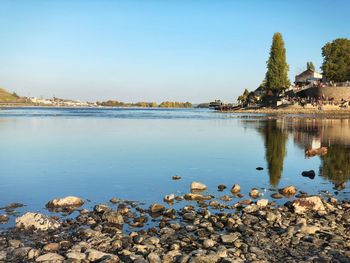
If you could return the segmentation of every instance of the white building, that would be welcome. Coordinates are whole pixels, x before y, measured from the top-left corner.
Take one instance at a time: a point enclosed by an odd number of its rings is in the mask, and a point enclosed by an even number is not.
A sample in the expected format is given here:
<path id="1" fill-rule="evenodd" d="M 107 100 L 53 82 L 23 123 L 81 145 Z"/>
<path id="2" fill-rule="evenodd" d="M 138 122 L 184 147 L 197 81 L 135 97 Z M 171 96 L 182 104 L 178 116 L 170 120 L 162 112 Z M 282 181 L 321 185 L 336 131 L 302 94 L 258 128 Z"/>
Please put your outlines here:
<path id="1" fill-rule="evenodd" d="M 302 86 L 314 83 L 322 80 L 322 74 L 319 73 L 311 69 L 308 69 L 306 70 L 295 77 L 295 84 L 298 86 Z"/>

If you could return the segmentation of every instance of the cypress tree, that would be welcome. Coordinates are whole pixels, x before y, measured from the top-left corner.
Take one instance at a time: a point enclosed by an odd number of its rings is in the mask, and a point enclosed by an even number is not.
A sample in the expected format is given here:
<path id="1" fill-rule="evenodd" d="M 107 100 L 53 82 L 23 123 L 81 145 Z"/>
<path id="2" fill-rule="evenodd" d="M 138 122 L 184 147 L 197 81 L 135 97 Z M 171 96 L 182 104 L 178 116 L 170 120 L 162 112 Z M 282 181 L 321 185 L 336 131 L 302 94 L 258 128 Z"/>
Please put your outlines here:
<path id="1" fill-rule="evenodd" d="M 274 94 L 289 87 L 290 83 L 288 77 L 288 73 L 289 67 L 286 61 L 286 50 L 284 46 L 284 42 L 282 36 L 282 34 L 277 32 L 273 35 L 273 40 L 270 51 L 270 56 L 267 62 L 266 85 L 267 90 L 271 90 Z"/>
<path id="2" fill-rule="evenodd" d="M 311 62 L 307 62 L 307 67 L 308 71 L 309 69 L 313 71 L 315 71 L 315 67 L 313 63 L 314 62 L 309 61 Z"/>

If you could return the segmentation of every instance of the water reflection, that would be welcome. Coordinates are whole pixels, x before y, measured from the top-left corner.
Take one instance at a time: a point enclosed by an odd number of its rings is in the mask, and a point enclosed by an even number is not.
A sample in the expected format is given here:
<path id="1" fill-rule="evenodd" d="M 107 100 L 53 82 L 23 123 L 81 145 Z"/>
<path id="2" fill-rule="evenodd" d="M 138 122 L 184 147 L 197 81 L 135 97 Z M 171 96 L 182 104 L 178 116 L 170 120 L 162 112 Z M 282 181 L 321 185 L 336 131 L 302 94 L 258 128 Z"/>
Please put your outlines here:
<path id="1" fill-rule="evenodd" d="M 350 178 L 350 119 L 329 119 L 289 118 L 282 118 L 263 121 L 257 127 L 259 132 L 263 135 L 265 148 L 265 157 L 269 173 L 270 183 L 273 187 L 279 184 L 283 170 L 283 166 L 287 151 L 287 147 L 288 135 L 290 135 L 296 145 L 305 152 L 311 150 L 315 150 L 320 153 L 316 158 L 320 159 L 319 175 L 336 184 L 348 181 Z M 327 147 L 327 153 L 320 151 L 321 147 Z"/>
<path id="2" fill-rule="evenodd" d="M 320 157 L 321 159 L 320 171 L 320 175 L 337 184 L 348 181 L 350 178 L 350 148 L 348 148 L 343 145 L 333 145 L 328 148 L 328 153 L 325 155 Z"/>
<path id="3" fill-rule="evenodd" d="M 288 138 L 288 134 L 281 129 L 281 122 L 277 122 L 277 120 L 270 121 L 266 121 L 260 129 L 260 131 L 263 135 L 265 148 L 265 158 L 267 162 L 268 171 L 269 175 L 270 185 L 275 186 L 279 184 L 283 170 L 283 166 L 284 160 L 287 154 L 286 145 Z"/>

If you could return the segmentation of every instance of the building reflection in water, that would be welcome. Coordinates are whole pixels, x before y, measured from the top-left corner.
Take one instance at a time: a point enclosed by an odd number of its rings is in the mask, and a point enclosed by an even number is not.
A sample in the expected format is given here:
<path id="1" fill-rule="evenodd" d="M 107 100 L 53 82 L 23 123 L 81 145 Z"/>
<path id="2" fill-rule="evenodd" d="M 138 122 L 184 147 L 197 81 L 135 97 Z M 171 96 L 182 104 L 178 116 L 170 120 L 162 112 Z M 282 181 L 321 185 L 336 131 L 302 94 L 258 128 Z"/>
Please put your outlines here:
<path id="1" fill-rule="evenodd" d="M 320 164 L 319 171 L 315 171 L 318 175 L 336 184 L 343 183 L 350 180 L 350 119 L 297 118 L 290 118 L 282 118 L 267 120 L 244 121 L 246 125 L 257 128 L 259 132 L 263 137 L 265 149 L 265 159 L 266 159 L 270 183 L 274 187 L 278 185 L 282 175 L 284 161 L 287 154 L 287 143 L 289 135 L 293 140 L 295 145 L 306 152 L 306 150 L 315 149 L 322 147 L 327 147 L 328 151 L 325 155 L 317 156 L 312 158 L 320 158 Z"/>
<path id="2" fill-rule="evenodd" d="M 298 146 L 305 150 L 322 146 L 329 148 L 327 154 L 320 156 L 321 163 L 319 170 L 319 175 L 327 179 L 336 184 L 348 181 L 350 178 L 350 119 L 324 119 L 320 118 L 316 119 L 300 118 L 291 119 L 287 128 L 288 132 L 292 133 L 294 140 Z"/>

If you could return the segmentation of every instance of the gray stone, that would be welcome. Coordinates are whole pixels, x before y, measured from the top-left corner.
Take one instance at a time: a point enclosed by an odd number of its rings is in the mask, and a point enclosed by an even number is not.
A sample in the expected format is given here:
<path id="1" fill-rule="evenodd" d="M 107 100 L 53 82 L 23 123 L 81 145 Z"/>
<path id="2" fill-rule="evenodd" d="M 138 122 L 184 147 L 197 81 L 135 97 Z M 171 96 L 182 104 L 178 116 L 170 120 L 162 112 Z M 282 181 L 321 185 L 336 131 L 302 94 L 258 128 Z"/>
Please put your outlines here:
<path id="1" fill-rule="evenodd" d="M 56 253 L 46 253 L 48 254 L 44 254 L 38 257 L 37 257 L 35 261 L 38 262 L 52 262 L 50 263 L 56 262 L 54 263 L 62 262 L 64 261 L 64 257 Z"/>

